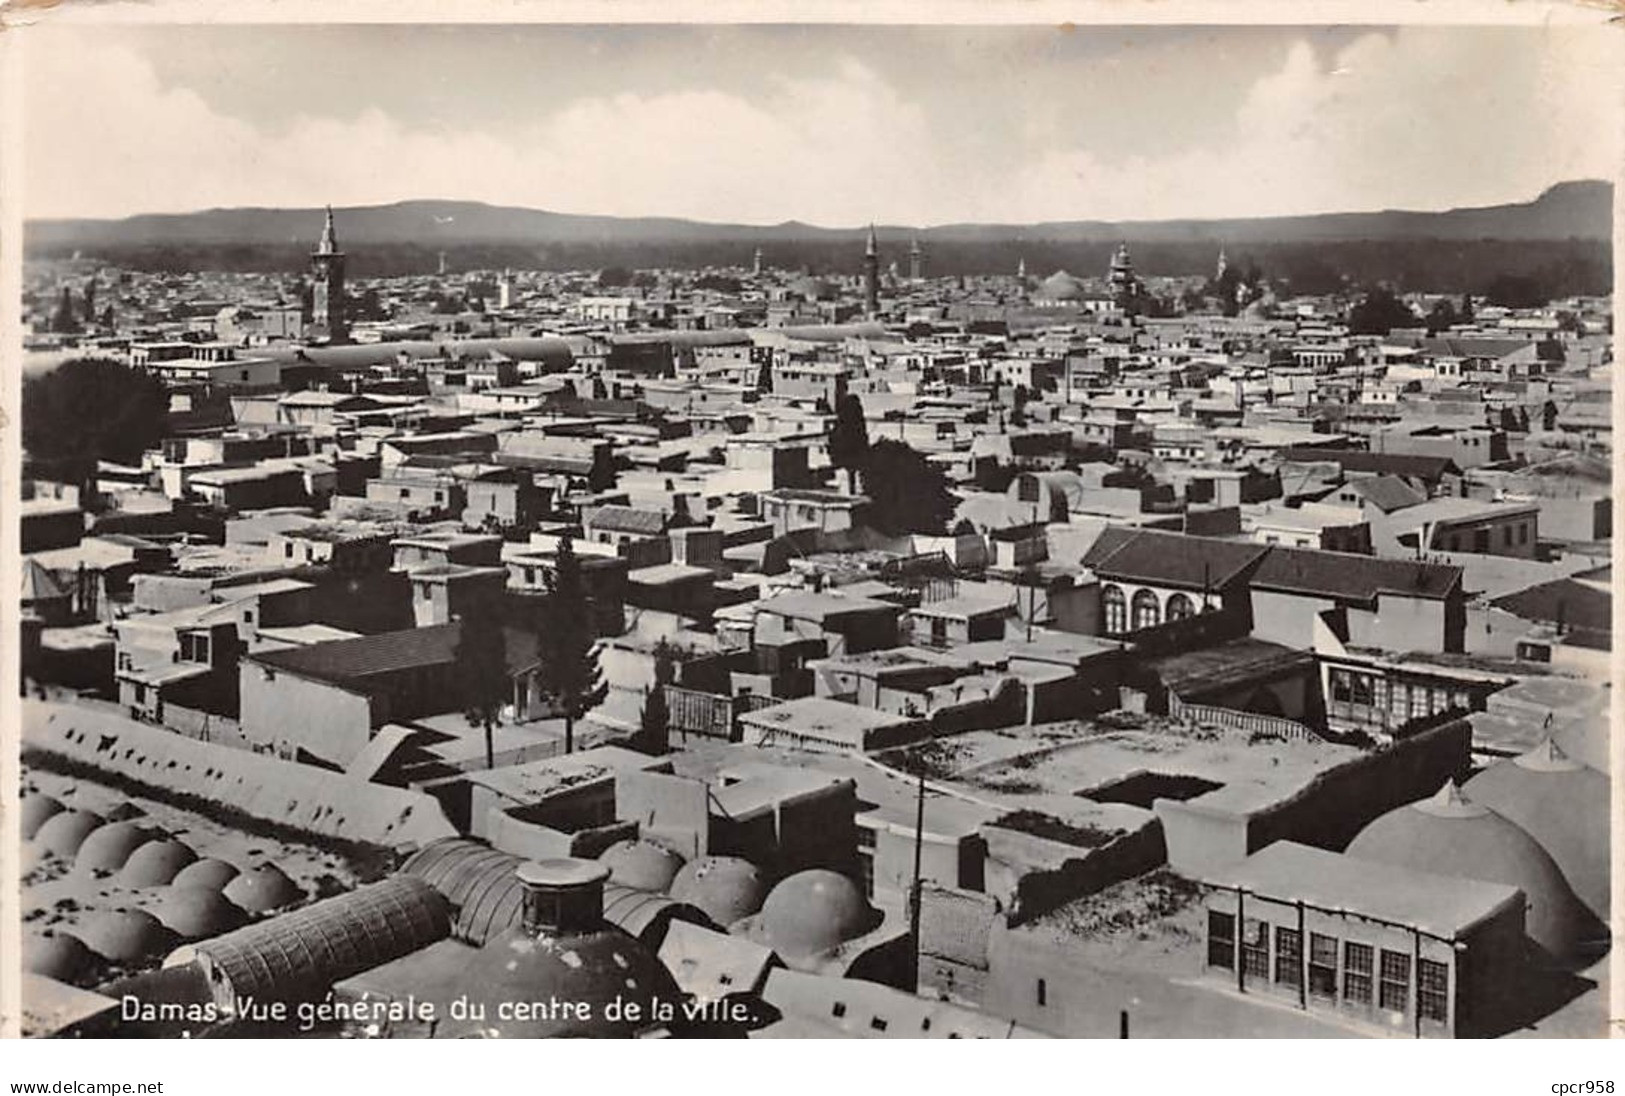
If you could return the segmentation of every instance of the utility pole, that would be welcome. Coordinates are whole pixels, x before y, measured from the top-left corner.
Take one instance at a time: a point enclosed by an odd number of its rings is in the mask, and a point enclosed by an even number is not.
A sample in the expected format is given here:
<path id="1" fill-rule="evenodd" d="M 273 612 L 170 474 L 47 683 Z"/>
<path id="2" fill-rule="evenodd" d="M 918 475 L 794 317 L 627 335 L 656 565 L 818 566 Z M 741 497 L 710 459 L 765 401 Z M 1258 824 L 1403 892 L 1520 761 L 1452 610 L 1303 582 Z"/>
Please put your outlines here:
<path id="1" fill-rule="evenodd" d="M 918 991 L 920 970 L 921 942 L 920 928 L 921 916 L 923 834 L 923 820 L 925 789 L 925 774 L 923 763 L 918 776 L 913 873 L 910 906 L 910 929 L 913 948 L 915 987 Z"/>

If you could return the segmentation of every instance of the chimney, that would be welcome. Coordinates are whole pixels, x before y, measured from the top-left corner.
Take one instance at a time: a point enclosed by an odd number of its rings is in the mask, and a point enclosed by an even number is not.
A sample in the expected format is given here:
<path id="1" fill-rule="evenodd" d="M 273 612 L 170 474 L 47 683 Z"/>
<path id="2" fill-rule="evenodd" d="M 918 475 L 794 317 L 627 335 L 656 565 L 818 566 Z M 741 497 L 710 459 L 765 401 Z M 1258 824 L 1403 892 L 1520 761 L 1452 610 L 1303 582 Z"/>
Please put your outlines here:
<path id="1" fill-rule="evenodd" d="M 522 925 L 528 933 L 564 934 L 591 931 L 603 923 L 603 887 L 610 874 L 608 868 L 595 861 L 572 858 L 557 858 L 522 863 L 515 871 L 522 887 Z"/>

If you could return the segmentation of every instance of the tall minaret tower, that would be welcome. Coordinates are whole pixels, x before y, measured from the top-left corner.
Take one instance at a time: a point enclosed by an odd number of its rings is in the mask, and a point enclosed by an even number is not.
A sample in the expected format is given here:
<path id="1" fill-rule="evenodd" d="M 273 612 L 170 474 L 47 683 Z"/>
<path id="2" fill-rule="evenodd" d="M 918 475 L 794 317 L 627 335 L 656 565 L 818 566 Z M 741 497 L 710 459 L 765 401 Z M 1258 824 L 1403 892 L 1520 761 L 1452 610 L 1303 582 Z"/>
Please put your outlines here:
<path id="1" fill-rule="evenodd" d="M 754 251 L 753 255 L 752 270 L 752 277 L 759 278 L 762 276 L 763 268 L 763 253 L 761 248 L 757 247 Z"/>
<path id="2" fill-rule="evenodd" d="M 324 229 L 318 247 L 311 257 L 311 265 L 313 280 L 313 321 L 325 325 L 330 344 L 337 345 L 349 342 L 345 319 L 345 254 L 338 250 L 332 209 L 328 205 Z"/>
<path id="3" fill-rule="evenodd" d="M 1215 274 L 1215 281 L 1222 281 L 1228 268 L 1225 251 L 1221 243 L 1218 255 Z"/>
<path id="4" fill-rule="evenodd" d="M 922 252 L 917 236 L 912 240 L 909 255 L 909 278 L 911 282 L 920 282 L 922 278 Z"/>
<path id="5" fill-rule="evenodd" d="M 864 279 L 865 311 L 870 318 L 879 314 L 879 261 L 877 240 L 874 225 L 870 223 L 863 269 Z"/>

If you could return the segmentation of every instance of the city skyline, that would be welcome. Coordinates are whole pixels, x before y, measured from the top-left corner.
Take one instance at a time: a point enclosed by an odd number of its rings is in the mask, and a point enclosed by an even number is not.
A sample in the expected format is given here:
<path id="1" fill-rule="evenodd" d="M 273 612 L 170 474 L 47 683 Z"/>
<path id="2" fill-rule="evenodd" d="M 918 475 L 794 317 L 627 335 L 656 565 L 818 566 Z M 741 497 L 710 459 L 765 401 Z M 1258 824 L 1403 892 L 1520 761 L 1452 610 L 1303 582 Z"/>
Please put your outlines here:
<path id="1" fill-rule="evenodd" d="M 613 216 L 668 216 L 723 223 L 914 224 L 1245 217 L 1401 208 L 1427 210 L 1529 200 L 1557 181 L 1617 174 L 1617 128 L 1605 125 L 1614 70 L 1608 41 L 1587 28 L 1335 28 L 743 27 L 687 26 L 197 27 L 37 28 L 24 51 L 25 212 L 28 217 L 106 217 L 236 206 L 372 205 L 435 197 Z M 1464 71 L 1474 74 L 1472 95 L 1460 94 Z"/>

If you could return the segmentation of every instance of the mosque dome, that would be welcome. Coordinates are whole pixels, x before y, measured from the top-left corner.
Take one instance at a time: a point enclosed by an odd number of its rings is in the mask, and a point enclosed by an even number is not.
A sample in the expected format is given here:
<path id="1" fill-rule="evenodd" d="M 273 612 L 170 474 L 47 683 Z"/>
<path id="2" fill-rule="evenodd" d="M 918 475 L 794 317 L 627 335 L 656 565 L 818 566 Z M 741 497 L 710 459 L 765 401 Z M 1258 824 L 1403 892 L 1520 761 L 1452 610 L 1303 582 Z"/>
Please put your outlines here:
<path id="1" fill-rule="evenodd" d="M 1607 776 L 1569 757 L 1554 741 L 1548 740 L 1522 756 L 1498 763 L 1471 778 L 1462 789 L 1473 799 L 1520 826 L 1551 856 L 1578 898 L 1605 923 L 1610 915 L 1610 784 Z"/>
<path id="2" fill-rule="evenodd" d="M 268 863 L 237 875 L 222 890 L 223 895 L 239 907 L 253 913 L 271 912 L 301 901 L 306 897 L 304 893 L 277 865 Z"/>
<path id="3" fill-rule="evenodd" d="M 669 893 L 672 898 L 696 907 L 719 925 L 726 926 L 761 909 L 766 889 L 755 866 L 740 858 L 721 856 L 704 856 L 684 865 L 672 882 Z"/>
<path id="4" fill-rule="evenodd" d="M 86 945 L 97 954 L 109 960 L 123 964 L 130 964 L 165 953 L 174 944 L 174 937 L 153 914 L 140 909 L 127 908 L 102 911 L 93 915 L 83 925 L 79 934 Z"/>
<path id="5" fill-rule="evenodd" d="M 171 882 L 176 888 L 194 888 L 201 887 L 221 892 L 240 872 L 236 866 L 226 861 L 210 857 L 204 857 L 187 864 L 176 874 Z"/>
<path id="6" fill-rule="evenodd" d="M 1607 711 L 1576 718 L 1558 728 L 1553 734 L 1554 741 L 1565 754 L 1604 774 L 1610 773 L 1610 758 L 1612 727 L 1611 718 Z"/>
<path id="7" fill-rule="evenodd" d="M 1034 296 L 1051 300 L 1075 300 L 1084 295 L 1085 287 L 1081 279 L 1064 270 L 1059 270 L 1043 280 L 1034 292 Z"/>
<path id="8" fill-rule="evenodd" d="M 1551 857 L 1528 833 L 1506 818 L 1466 797 L 1452 781 L 1433 797 L 1392 810 L 1369 823 L 1345 849 L 1348 856 L 1446 876 L 1475 879 L 1519 888 L 1526 898 L 1526 934 L 1552 958 L 1562 961 L 1573 958 L 1581 941 L 1592 934 L 1588 927 L 1589 917 Z"/>
<path id="9" fill-rule="evenodd" d="M 196 854 L 188 845 L 172 837 L 147 841 L 131 853 L 116 878 L 116 882 L 125 887 L 145 887 L 169 884 L 182 869 L 197 859 Z"/>
<path id="10" fill-rule="evenodd" d="M 32 840 L 43 824 L 52 817 L 65 811 L 65 806 L 59 801 L 48 795 L 36 793 L 22 799 L 19 808 L 20 837 L 25 841 Z"/>
<path id="11" fill-rule="evenodd" d="M 881 919 L 880 913 L 870 907 L 857 885 L 847 877 L 827 869 L 813 869 L 789 876 L 774 887 L 763 906 L 753 934 L 788 961 L 810 958 L 831 951 L 842 943 L 873 930 Z"/>
<path id="12" fill-rule="evenodd" d="M 615 842 L 598 859 L 610 870 L 610 880 L 622 886 L 658 893 L 666 893 L 686 861 L 676 852 L 646 841 L 628 841 Z"/>
<path id="13" fill-rule="evenodd" d="M 153 839 L 153 833 L 132 820 L 105 823 L 89 834 L 80 846 L 74 862 L 77 871 L 111 873 L 119 870 L 139 847 Z"/>
<path id="14" fill-rule="evenodd" d="M 73 809 L 57 813 L 43 823 L 35 835 L 34 842 L 41 850 L 65 859 L 74 857 L 90 834 L 103 825 L 104 820 L 94 812 Z"/>
<path id="15" fill-rule="evenodd" d="M 472 1002 L 486 1001 L 484 1019 L 448 1023 L 439 1033 L 451 1037 L 531 1038 L 574 1037 L 629 1037 L 662 1024 L 656 1017 L 655 1001 L 663 1001 L 676 1010 L 686 998 L 664 965 L 637 939 L 604 921 L 602 914 L 602 891 L 610 871 L 599 861 L 557 859 L 522 864 L 517 873 L 525 891 L 522 923 L 499 934 L 474 953 L 466 968 L 466 993 Z M 550 999 L 571 1003 L 585 1010 L 563 1015 L 533 1014 L 521 1019 L 502 1018 L 496 1005 L 504 1001 L 546 1002 Z M 617 1001 L 640 1005 L 637 1017 L 608 1015 L 610 1004 Z"/>
<path id="16" fill-rule="evenodd" d="M 249 917 L 217 890 L 202 886 L 185 886 L 171 885 L 166 890 L 161 901 L 154 912 L 163 925 L 182 939 L 190 941 L 221 935 L 245 924 Z"/>
<path id="17" fill-rule="evenodd" d="M 69 932 L 47 932 L 28 935 L 22 946 L 22 965 L 26 971 L 73 985 L 83 985 L 96 979 L 100 972 L 101 963 L 97 955 L 76 936 Z"/>

